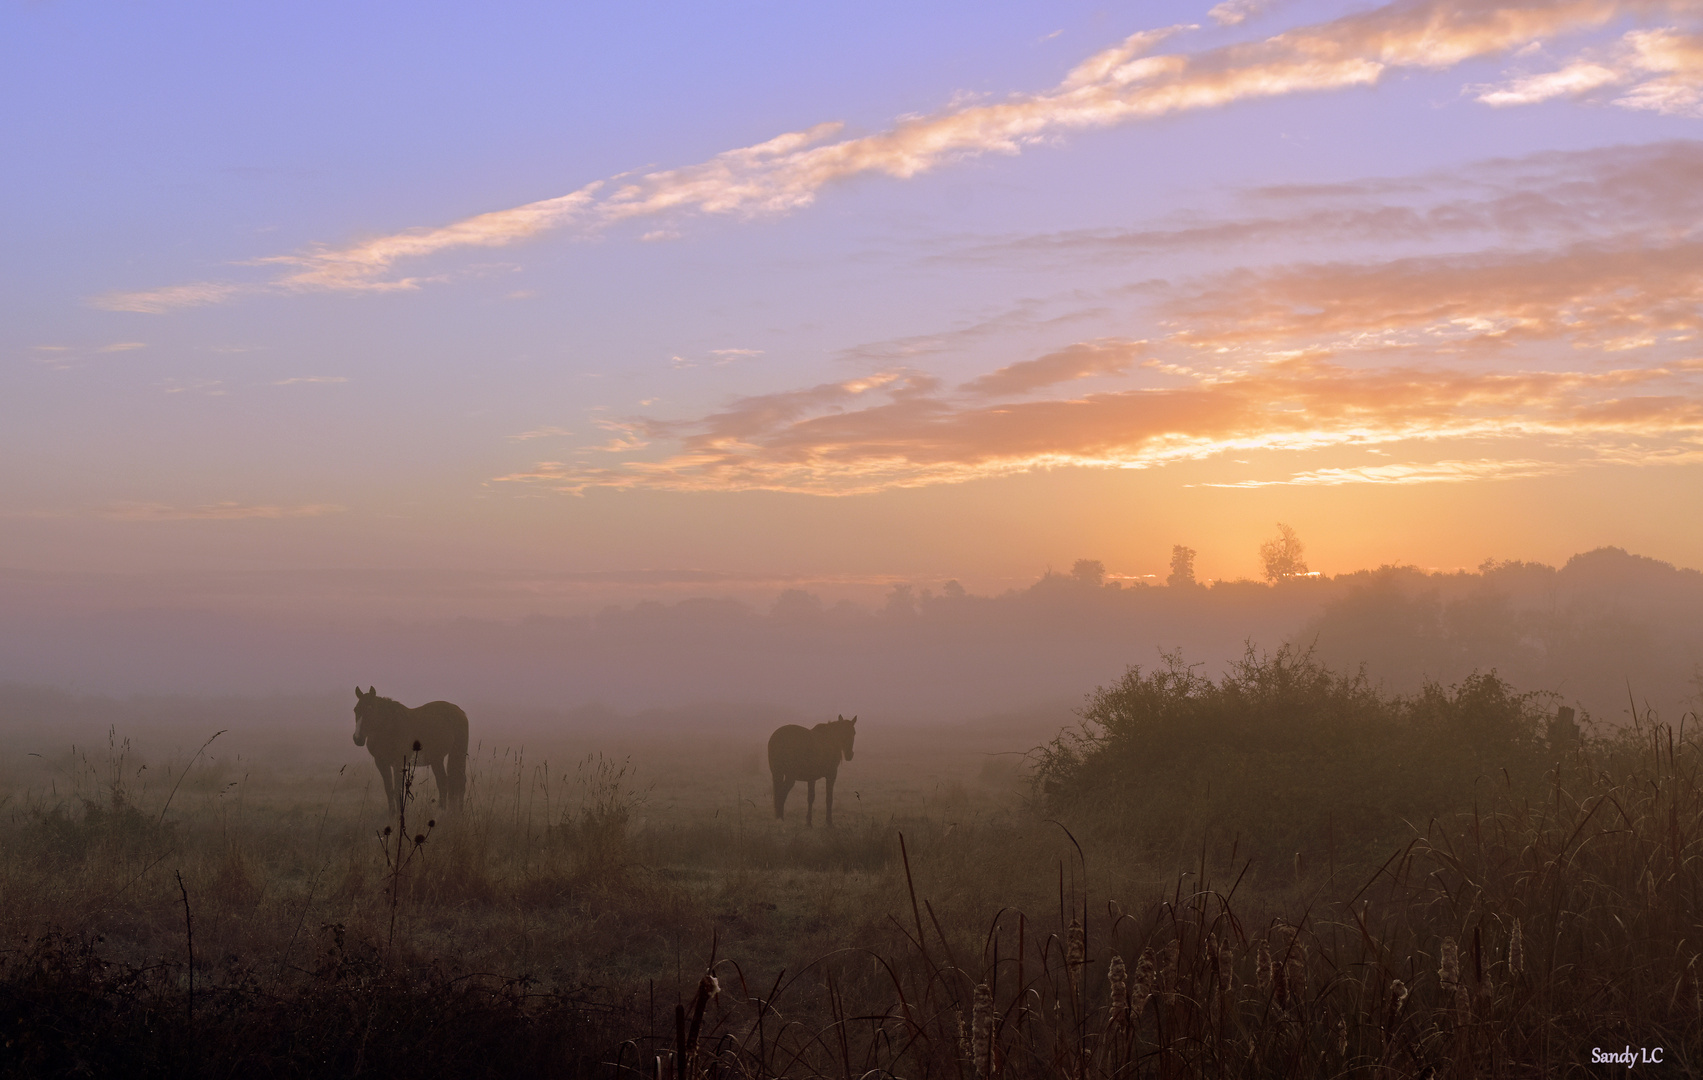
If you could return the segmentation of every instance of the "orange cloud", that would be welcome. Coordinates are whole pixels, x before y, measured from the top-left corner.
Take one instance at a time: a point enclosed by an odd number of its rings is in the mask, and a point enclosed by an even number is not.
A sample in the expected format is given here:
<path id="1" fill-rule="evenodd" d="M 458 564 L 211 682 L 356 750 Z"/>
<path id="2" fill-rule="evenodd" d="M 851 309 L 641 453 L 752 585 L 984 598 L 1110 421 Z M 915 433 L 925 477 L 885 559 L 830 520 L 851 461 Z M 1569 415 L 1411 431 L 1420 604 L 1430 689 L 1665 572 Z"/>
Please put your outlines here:
<path id="1" fill-rule="evenodd" d="M 1011 364 L 964 384 L 963 391 L 986 396 L 1010 396 L 1024 394 L 1060 383 L 1093 376 L 1125 373 L 1141 352 L 1147 342 L 1101 341 L 1075 344 L 1036 359 Z"/>
<path id="2" fill-rule="evenodd" d="M 263 289 L 377 291 L 416 288 L 424 278 L 391 277 L 395 265 L 455 248 L 502 246 L 570 225 L 594 229 L 637 218 L 685 211 L 746 216 L 787 212 L 809 205 L 826 185 L 867 173 L 905 179 L 957 160 L 992 152 L 1011 153 L 1060 135 L 1259 98 L 1374 84 L 1391 68 L 1439 69 L 1566 32 L 1599 26 L 1625 12 L 1685 7 L 1681 1 L 1635 0 L 1399 0 L 1381 7 L 1252 42 L 1191 53 L 1153 54 L 1156 48 L 1183 27 L 1141 32 L 1084 60 L 1050 91 L 995 102 L 960 105 L 930 115 L 907 118 L 878 133 L 844 139 L 841 123 L 829 122 L 728 151 L 695 165 L 592 183 L 566 195 L 474 216 L 446 226 L 409 230 L 352 244 L 257 260 L 259 264 L 292 268 Z M 154 312 L 231 298 L 244 287 L 203 284 L 101 297 L 94 303 L 115 310 Z"/>
<path id="3" fill-rule="evenodd" d="M 1703 324 L 1703 240 L 1641 245 L 1625 240 L 1540 251 L 1401 259 L 1369 264 L 1306 264 L 1226 274 L 1172 289 L 1155 303 L 1167 337 L 1150 342 L 1088 341 L 1004 367 L 949 391 L 934 375 L 894 366 L 870 376 L 740 399 L 717 413 L 688 421 L 629 420 L 620 426 L 634 441 L 604 448 L 613 453 L 651 442 L 654 454 L 609 464 L 547 463 L 497 479 L 572 492 L 595 486 L 689 490 L 765 489 L 835 494 L 944 483 L 1059 466 L 1141 468 L 1247 450 L 1299 450 L 1413 441 L 1530 439 L 1597 460 L 1658 462 L 1703 449 L 1703 368 L 1692 355 L 1673 355 Z M 1522 459 L 1500 465 L 1389 465 L 1297 475 L 1283 483 L 1422 483 L 1527 475 L 1552 467 Z M 1084 376 L 1128 373 L 1139 358 L 1146 384 L 1062 398 L 1015 400 Z M 1607 367 L 1607 361 L 1628 353 L 1646 359 Z"/>
<path id="4" fill-rule="evenodd" d="M 1250 372 L 1199 377 L 1186 385 L 1102 392 L 1075 399 L 969 405 L 943 396 L 927 376 L 894 372 L 882 386 L 881 401 L 846 409 L 851 392 L 814 391 L 751 398 L 694 425 L 658 426 L 680 437 L 680 452 L 658 460 L 583 467 L 557 461 L 496 479 L 572 491 L 595 487 L 713 490 L 765 489 L 825 494 L 851 494 L 966 480 L 1060 466 L 1140 468 L 1246 450 L 1300 450 L 1406 441 L 1527 436 L 1551 439 L 1703 439 L 1703 402 L 1692 391 L 1621 398 L 1633 386 L 1685 380 L 1665 370 L 1597 373 L 1559 372 L 1480 373 L 1407 367 L 1360 370 L 1305 356 L 1262 365 Z"/>

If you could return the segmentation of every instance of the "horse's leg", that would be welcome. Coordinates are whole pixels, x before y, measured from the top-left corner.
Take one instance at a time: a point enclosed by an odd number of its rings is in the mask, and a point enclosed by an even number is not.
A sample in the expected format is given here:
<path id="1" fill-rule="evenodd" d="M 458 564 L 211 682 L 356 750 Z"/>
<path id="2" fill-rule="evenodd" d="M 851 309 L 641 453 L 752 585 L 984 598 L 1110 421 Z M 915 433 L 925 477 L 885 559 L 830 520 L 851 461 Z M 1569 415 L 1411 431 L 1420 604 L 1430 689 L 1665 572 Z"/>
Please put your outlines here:
<path id="1" fill-rule="evenodd" d="M 815 796 L 815 788 L 816 782 L 814 778 L 807 781 L 807 790 L 808 794 L 807 803 L 807 827 L 813 826 L 813 808 Z"/>
<path id="2" fill-rule="evenodd" d="M 397 806 L 396 787 L 391 767 L 375 757 L 375 764 L 380 773 L 385 792 L 388 812 L 395 813 Z"/>
<path id="3" fill-rule="evenodd" d="M 834 773 L 828 773 L 825 778 L 825 827 L 832 828 L 832 809 L 834 789 L 836 777 Z"/>
<path id="4" fill-rule="evenodd" d="M 429 763 L 436 783 L 438 798 L 439 808 L 445 808 L 448 804 L 449 794 L 447 772 L 445 761 L 435 758 Z"/>
<path id="5" fill-rule="evenodd" d="M 773 788 L 775 812 L 776 819 L 784 819 L 784 808 L 786 800 L 796 781 L 782 774 L 776 773 L 773 779 Z"/>

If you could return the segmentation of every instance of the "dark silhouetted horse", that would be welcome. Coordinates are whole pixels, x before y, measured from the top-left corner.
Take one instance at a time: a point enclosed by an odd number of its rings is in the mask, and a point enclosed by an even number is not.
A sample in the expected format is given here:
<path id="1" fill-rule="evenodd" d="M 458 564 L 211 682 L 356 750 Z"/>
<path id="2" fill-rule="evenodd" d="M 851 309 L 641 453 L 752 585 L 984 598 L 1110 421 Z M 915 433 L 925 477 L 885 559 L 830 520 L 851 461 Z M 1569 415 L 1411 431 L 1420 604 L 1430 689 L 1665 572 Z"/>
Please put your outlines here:
<path id="1" fill-rule="evenodd" d="M 440 805 L 459 806 L 465 791 L 469 733 L 468 719 L 461 708 L 446 701 L 435 701 L 413 709 L 377 694 L 373 687 L 364 692 L 356 687 L 354 744 L 368 747 L 381 776 L 392 812 L 400 808 L 403 768 L 410 762 L 429 764 L 436 781 Z"/>
<path id="2" fill-rule="evenodd" d="M 818 724 L 809 729 L 796 725 L 785 725 L 775 731 L 768 742 L 768 758 L 772 776 L 776 818 L 783 818 L 786 799 L 795 783 L 802 780 L 807 783 L 807 825 L 812 824 L 816 779 L 825 779 L 825 824 L 831 828 L 834 785 L 840 759 L 850 761 L 853 756 L 856 716 L 848 720 L 840 715 L 835 721 Z"/>

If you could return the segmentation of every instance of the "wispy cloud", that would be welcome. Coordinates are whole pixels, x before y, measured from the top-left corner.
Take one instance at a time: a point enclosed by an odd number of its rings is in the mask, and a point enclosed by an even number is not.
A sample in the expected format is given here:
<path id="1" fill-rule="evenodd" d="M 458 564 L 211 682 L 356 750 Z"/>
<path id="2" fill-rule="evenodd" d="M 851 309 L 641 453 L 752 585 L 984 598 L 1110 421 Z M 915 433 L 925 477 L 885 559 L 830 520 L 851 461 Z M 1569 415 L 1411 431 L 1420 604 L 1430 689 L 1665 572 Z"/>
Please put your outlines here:
<path id="1" fill-rule="evenodd" d="M 131 351 L 146 348 L 146 344 L 141 342 L 121 342 L 109 344 L 101 347 L 96 351 L 103 353 L 113 353 Z"/>
<path id="2" fill-rule="evenodd" d="M 275 381 L 272 385 L 281 386 L 300 384 L 335 384 L 346 383 L 350 380 L 344 376 L 297 376 Z"/>
<path id="3" fill-rule="evenodd" d="M 1229 488 L 1256 488 L 1274 486 L 1337 486 L 1354 484 L 1410 485 L 1414 484 L 1453 483 L 1530 478 L 1570 471 L 1578 466 L 1569 463 L 1526 459 L 1499 459 L 1486 458 L 1474 460 L 1447 460 L 1419 463 L 1399 463 L 1341 468 L 1325 468 L 1295 473 L 1286 479 L 1204 483 L 1199 486 Z"/>
<path id="4" fill-rule="evenodd" d="M 1298 264 L 1217 274 L 1148 297 L 1166 335 L 1151 341 L 1089 340 L 1006 366 L 955 387 L 908 364 L 890 365 L 869 376 L 742 398 L 710 415 L 680 422 L 633 418 L 615 425 L 629 442 L 601 448 L 623 457 L 613 464 L 548 462 L 497 479 L 569 492 L 594 487 L 712 490 L 767 489 L 836 495 L 944 483 L 1061 466 L 1143 468 L 1252 450 L 1298 451 L 1411 442 L 1535 440 L 1573 462 L 1587 443 L 1596 461 L 1657 463 L 1703 450 L 1703 368 L 1689 343 L 1703 333 L 1703 239 L 1643 244 L 1624 238 L 1547 249 L 1349 263 Z M 1446 464 L 1340 467 L 1247 484 L 1431 483 L 1537 475 L 1528 444 L 1519 457 L 1494 466 L 1451 457 Z M 1111 387 L 1060 397 L 1057 387 L 1091 376 L 1119 379 Z"/>
<path id="5" fill-rule="evenodd" d="M 1478 163 L 1441 173 L 1402 177 L 1381 177 L 1327 184 L 1277 186 L 1232 192 L 1236 210 L 1216 217 L 1194 217 L 1131 228 L 1063 231 L 964 244 L 927 256 L 930 261 L 1074 266 L 1090 260 L 1110 264 L 1175 252 L 1234 251 L 1248 259 L 1264 249 L 1293 260 L 1295 249 L 1327 244 L 1413 244 L 1486 240 L 1525 245 L 1571 239 L 1669 237 L 1694 230 L 1703 219 L 1703 142 L 1672 141 L 1653 144 L 1546 153 Z"/>
<path id="6" fill-rule="evenodd" d="M 949 163 L 988 153 L 1013 153 L 1062 135 L 1259 98 L 1374 84 L 1393 68 L 1441 69 L 1570 31 L 1599 26 L 1625 12 L 1685 7 L 1680 0 L 1507 0 L 1399 0 L 1381 7 L 1259 40 L 1190 53 L 1154 52 L 1184 27 L 1143 31 L 1085 59 L 1050 91 L 959 105 L 928 115 L 905 118 L 879 133 L 847 137 L 840 122 L 827 122 L 727 152 L 695 165 L 594 182 L 561 196 L 475 216 L 445 226 L 408 230 L 339 247 L 326 246 L 255 261 L 285 272 L 260 288 L 272 290 L 390 291 L 417 288 L 425 278 L 394 275 L 397 265 L 457 248 L 503 246 L 568 226 L 594 230 L 633 219 L 685 212 L 742 216 L 783 213 L 810 205 L 826 186 L 862 175 L 910 178 Z M 154 312 L 230 299 L 251 286 L 203 283 L 142 292 L 108 294 L 94 302 L 114 310 Z"/>
<path id="7" fill-rule="evenodd" d="M 155 314 L 186 308 L 216 304 L 256 291 L 257 287 L 217 282 L 198 283 L 134 292 L 113 292 L 94 298 L 91 302 L 95 307 L 107 310 Z"/>
<path id="8" fill-rule="evenodd" d="M 529 441 L 544 438 L 566 437 L 574 434 L 571 430 L 556 426 L 546 426 L 509 436 L 510 441 Z"/>
<path id="9" fill-rule="evenodd" d="M 149 502 L 121 502 L 100 511 L 102 516 L 123 521 L 155 522 L 200 520 L 219 521 L 316 517 L 343 512 L 344 507 L 332 504 L 309 504 L 289 506 L 222 502 L 185 507 Z"/>
<path id="10" fill-rule="evenodd" d="M 1630 31 L 1611 48 L 1588 50 L 1554 71 L 1517 75 L 1497 85 L 1469 87 L 1481 102 L 1498 107 L 1530 105 L 1561 97 L 1586 97 L 1613 87 L 1619 96 L 1609 99 L 1613 105 L 1686 117 L 1703 117 L 1703 34 L 1669 27 Z"/>
<path id="11" fill-rule="evenodd" d="M 1141 354 L 1145 341 L 1102 341 L 1076 344 L 1032 360 L 1017 362 L 965 383 L 961 389 L 977 395 L 992 396 L 1020 395 L 1061 383 L 1094 376 L 1125 373 Z"/>
<path id="12" fill-rule="evenodd" d="M 595 487 L 712 490 L 766 489 L 824 494 L 846 494 L 955 482 L 1055 467 L 1143 468 L 1249 450 L 1310 450 L 1349 445 L 1370 446 L 1415 440 L 1537 438 L 1541 440 L 1703 440 L 1703 402 L 1690 382 L 1666 370 L 1600 373 L 1533 371 L 1496 374 L 1406 367 L 1360 370 L 1305 357 L 1266 364 L 1247 372 L 1196 377 L 1179 386 L 1131 389 L 1067 399 L 985 404 L 953 399 L 925 374 L 889 373 L 879 380 L 821 386 L 805 391 L 742 399 L 731 408 L 691 425 L 652 423 L 651 434 L 679 438 L 680 451 L 657 460 L 629 460 L 609 467 L 548 462 L 498 481 L 535 483 L 568 493 Z M 1636 393 L 1641 386 L 1666 388 L 1666 393 Z"/>

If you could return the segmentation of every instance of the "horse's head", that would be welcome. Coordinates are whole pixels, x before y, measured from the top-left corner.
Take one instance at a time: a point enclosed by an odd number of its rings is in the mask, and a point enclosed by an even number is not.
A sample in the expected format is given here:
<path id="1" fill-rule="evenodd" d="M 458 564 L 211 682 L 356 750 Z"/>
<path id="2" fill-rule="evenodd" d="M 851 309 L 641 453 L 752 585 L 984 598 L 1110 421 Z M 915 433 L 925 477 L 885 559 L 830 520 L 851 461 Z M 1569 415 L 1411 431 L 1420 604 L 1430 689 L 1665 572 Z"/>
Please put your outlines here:
<path id="1" fill-rule="evenodd" d="M 364 746 L 367 737 L 365 726 L 366 721 L 373 711 L 373 707 L 379 699 L 375 688 L 370 687 L 365 693 L 356 685 L 357 703 L 354 709 L 355 729 L 353 739 L 355 746 Z"/>
<path id="2" fill-rule="evenodd" d="M 839 748 L 845 760 L 849 761 L 853 759 L 853 746 L 856 732 L 855 727 L 857 716 L 848 720 L 839 714 L 835 723 L 836 733 L 839 737 Z"/>

